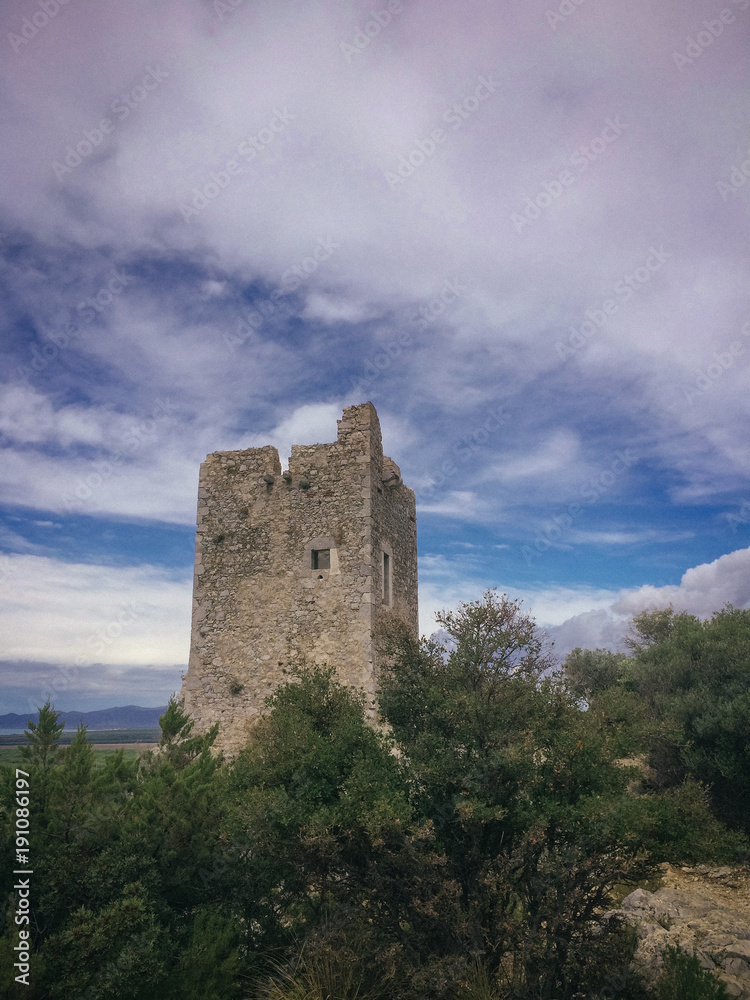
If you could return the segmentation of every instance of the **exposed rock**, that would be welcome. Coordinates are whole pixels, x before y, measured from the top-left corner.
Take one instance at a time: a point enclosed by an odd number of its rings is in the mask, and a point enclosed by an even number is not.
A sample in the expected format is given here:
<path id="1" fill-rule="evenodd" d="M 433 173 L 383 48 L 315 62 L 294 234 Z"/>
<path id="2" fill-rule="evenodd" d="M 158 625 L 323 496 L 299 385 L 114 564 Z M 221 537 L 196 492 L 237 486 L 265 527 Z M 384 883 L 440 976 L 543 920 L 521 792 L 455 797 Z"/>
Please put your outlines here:
<path id="1" fill-rule="evenodd" d="M 679 945 L 687 952 L 697 955 L 703 968 L 710 970 L 724 982 L 731 996 L 750 1000 L 750 872 L 748 868 L 711 867 L 706 865 L 677 868 L 667 865 L 663 872 L 663 887 L 652 893 L 639 888 L 624 899 L 620 909 L 605 914 L 603 920 L 618 915 L 636 925 L 639 941 L 636 958 L 649 978 L 654 978 L 661 968 L 663 951 L 669 946 Z"/>

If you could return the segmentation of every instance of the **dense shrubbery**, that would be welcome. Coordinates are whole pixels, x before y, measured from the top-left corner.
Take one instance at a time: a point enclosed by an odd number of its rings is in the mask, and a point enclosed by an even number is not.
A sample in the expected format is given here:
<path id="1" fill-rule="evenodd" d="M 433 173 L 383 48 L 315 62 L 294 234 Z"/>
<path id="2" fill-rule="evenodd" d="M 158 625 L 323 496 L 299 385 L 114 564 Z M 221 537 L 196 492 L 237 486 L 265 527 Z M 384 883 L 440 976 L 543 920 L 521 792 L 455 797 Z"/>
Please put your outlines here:
<path id="1" fill-rule="evenodd" d="M 381 677 L 381 728 L 368 724 L 362 700 L 323 668 L 300 673 L 275 693 L 247 748 L 230 764 L 211 754 L 215 732 L 198 737 L 174 700 L 163 718 L 160 751 L 132 764 L 115 753 L 97 770 L 83 728 L 69 749 L 59 750 L 56 713 L 47 705 L 29 735 L 25 768 L 32 776 L 34 922 L 31 987 L 14 987 L 10 954 L 17 937 L 9 905 L 2 939 L 1 995 L 37 998 L 267 998 L 273 1000 L 458 997 L 477 1000 L 562 1000 L 601 995 L 633 1000 L 650 996 L 628 968 L 635 942 L 629 929 L 595 920 L 613 890 L 650 877 L 659 861 L 731 860 L 746 842 L 739 831 L 748 819 L 728 789 L 747 786 L 749 612 L 726 610 L 706 624 L 668 611 L 637 617 L 632 656 L 577 650 L 566 661 L 566 676 L 553 675 L 533 623 L 514 602 L 492 593 L 441 618 L 453 652 L 397 634 L 380 635 L 391 662 Z M 664 999 L 689 982 L 696 998 L 722 995 L 678 955 L 657 989 Z M 2 899 L 12 892 L 11 775 L 3 779 Z M 647 774 L 621 760 L 648 756 Z"/>
<path id="2" fill-rule="evenodd" d="M 621 739 L 621 748 L 630 753 L 644 753 L 650 769 L 649 786 L 654 789 L 676 788 L 688 780 L 705 786 L 714 814 L 730 827 L 750 833 L 750 621 L 750 610 L 739 610 L 728 606 L 704 623 L 686 612 L 675 613 L 671 607 L 636 615 L 630 645 L 632 657 L 607 652 L 574 650 L 564 664 L 576 692 L 587 700 L 591 711 Z"/>

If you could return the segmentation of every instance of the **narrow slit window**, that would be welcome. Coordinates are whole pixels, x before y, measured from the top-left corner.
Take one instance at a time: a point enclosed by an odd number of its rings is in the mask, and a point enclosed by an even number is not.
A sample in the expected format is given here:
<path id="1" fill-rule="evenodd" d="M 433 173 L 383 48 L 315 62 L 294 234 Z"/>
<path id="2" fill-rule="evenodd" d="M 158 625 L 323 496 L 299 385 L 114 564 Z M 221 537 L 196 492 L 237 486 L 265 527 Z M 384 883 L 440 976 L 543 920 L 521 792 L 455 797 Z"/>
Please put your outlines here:
<path id="1" fill-rule="evenodd" d="M 314 570 L 326 570 L 330 569 L 330 549 L 312 549 L 312 564 L 311 568 Z"/>
<path id="2" fill-rule="evenodd" d="M 391 604 L 391 559 L 389 554 L 385 552 L 383 554 L 383 602 L 386 606 Z"/>

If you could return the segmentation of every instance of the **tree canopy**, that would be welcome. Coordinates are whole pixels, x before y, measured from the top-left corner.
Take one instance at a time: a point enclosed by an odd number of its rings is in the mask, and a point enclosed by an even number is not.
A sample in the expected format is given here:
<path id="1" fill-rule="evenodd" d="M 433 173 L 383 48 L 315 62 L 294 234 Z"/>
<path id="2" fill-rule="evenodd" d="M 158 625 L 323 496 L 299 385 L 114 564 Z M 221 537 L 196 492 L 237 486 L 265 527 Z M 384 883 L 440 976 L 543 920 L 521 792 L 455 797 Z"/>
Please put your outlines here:
<path id="1" fill-rule="evenodd" d="M 99 759 L 81 725 L 69 747 L 61 748 L 59 716 L 48 702 L 28 729 L 23 767 L 30 774 L 34 869 L 31 987 L 20 987 L 11 978 L 15 938 L 12 849 L 14 775 L 4 768 L 2 784 L 2 898 L 9 900 L 0 947 L 0 993 L 11 998 L 193 998 L 201 1000 L 388 997 L 396 1000 L 459 997 L 499 1000 L 571 1000 L 605 993 L 615 968 L 621 1000 L 689 995 L 701 1000 L 722 995 L 715 980 L 684 956 L 669 957 L 661 981 L 649 987 L 628 964 L 636 943 L 628 929 L 598 918 L 619 892 L 653 875 L 660 862 L 730 861 L 747 856 L 750 692 L 750 612 L 727 607 L 705 622 L 671 608 L 645 611 L 634 619 L 630 654 L 575 649 L 559 673 L 538 629 L 519 601 L 493 591 L 438 616 L 447 642 L 416 642 L 396 627 L 382 638 L 389 653 L 379 679 L 378 718 L 370 718 L 360 695 L 339 681 L 334 666 L 294 671 L 269 699 L 245 749 L 231 762 L 212 752 L 217 729 L 198 735 L 179 700 L 170 699 L 156 751 L 131 761 L 120 751 Z"/>

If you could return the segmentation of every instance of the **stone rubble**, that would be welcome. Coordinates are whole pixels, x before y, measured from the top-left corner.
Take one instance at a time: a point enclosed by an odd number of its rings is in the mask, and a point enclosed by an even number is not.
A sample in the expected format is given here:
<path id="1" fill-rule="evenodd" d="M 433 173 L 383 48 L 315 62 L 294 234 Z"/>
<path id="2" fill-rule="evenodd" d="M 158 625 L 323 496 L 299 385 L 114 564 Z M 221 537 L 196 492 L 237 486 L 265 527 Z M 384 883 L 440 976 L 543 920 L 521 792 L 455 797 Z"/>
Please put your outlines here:
<path id="1" fill-rule="evenodd" d="M 662 964 L 662 952 L 669 946 L 680 945 L 685 952 L 696 954 L 703 968 L 710 970 L 723 981 L 731 997 L 750 1000 L 750 868 L 712 867 L 705 865 L 677 868 L 666 864 L 664 868 L 663 886 L 653 893 L 638 888 L 624 899 L 620 908 L 604 914 L 604 921 L 617 914 L 636 926 L 639 941 L 636 959 L 649 978 L 655 978 Z"/>

